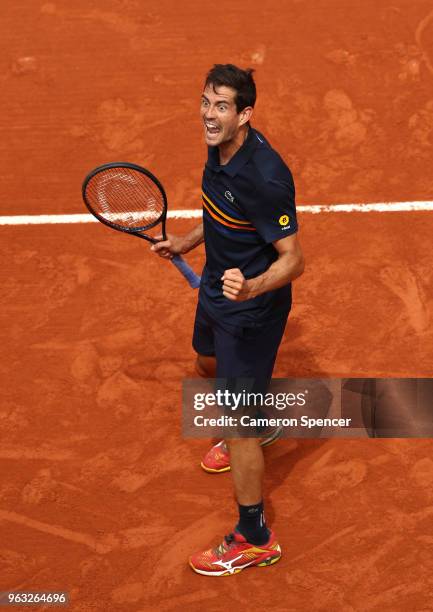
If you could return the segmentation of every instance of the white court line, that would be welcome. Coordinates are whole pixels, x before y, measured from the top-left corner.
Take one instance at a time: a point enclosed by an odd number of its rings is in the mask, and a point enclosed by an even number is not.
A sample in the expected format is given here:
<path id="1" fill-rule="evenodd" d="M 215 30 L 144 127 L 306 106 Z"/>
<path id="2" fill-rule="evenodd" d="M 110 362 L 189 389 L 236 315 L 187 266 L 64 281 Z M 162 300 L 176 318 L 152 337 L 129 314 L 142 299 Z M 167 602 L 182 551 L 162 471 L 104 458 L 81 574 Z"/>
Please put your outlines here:
<path id="1" fill-rule="evenodd" d="M 303 213 L 309 213 L 316 214 L 320 213 L 363 212 L 402 212 L 425 211 L 433 211 L 433 201 L 408 201 L 406 202 L 368 203 L 339 204 L 327 205 L 297 205 L 297 211 Z M 24 215 L 0 216 L 0 225 L 18 225 L 63 224 L 90 223 L 97 221 L 91 214 L 72 214 L 60 215 L 46 214 L 44 215 Z M 200 218 L 202 215 L 202 209 L 187 209 L 185 210 L 172 210 L 168 212 L 168 217 L 175 219 L 185 219 Z"/>

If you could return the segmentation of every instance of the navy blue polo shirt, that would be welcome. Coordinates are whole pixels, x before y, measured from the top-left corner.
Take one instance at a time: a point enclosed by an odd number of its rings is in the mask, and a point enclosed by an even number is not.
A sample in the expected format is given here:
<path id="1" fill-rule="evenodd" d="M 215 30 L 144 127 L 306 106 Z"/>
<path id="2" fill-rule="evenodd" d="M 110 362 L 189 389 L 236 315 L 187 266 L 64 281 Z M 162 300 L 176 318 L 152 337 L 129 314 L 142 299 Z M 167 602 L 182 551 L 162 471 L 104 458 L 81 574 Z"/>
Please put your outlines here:
<path id="1" fill-rule="evenodd" d="M 220 165 L 218 147 L 208 147 L 208 159 L 203 173 L 202 192 L 204 236 L 206 259 L 199 295 L 199 301 L 211 316 L 228 324 L 249 326 L 263 323 L 286 316 L 291 306 L 291 284 L 242 302 L 231 301 L 223 295 L 221 277 L 226 269 L 239 268 L 247 279 L 261 275 L 278 257 L 278 253 L 272 243 L 297 232 L 297 225 L 295 203 L 295 188 L 291 172 L 278 153 L 274 151 L 261 133 L 250 127 L 245 142 L 226 165 Z"/>

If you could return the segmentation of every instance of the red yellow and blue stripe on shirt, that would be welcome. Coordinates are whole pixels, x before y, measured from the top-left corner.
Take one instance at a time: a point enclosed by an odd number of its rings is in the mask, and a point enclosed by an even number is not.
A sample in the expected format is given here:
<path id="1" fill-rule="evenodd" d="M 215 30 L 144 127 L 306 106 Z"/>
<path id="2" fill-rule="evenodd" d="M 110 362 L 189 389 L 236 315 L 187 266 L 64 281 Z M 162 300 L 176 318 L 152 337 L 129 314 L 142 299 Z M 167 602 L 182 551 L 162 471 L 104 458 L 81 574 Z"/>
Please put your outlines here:
<path id="1" fill-rule="evenodd" d="M 216 198 L 211 196 L 203 190 L 202 193 L 202 201 L 205 211 L 218 223 L 234 231 L 249 232 L 257 232 L 251 222 L 248 221 L 235 216 L 235 213 L 231 210 L 229 211 L 228 206 L 224 206 L 224 211 L 222 206 L 215 203 Z"/>

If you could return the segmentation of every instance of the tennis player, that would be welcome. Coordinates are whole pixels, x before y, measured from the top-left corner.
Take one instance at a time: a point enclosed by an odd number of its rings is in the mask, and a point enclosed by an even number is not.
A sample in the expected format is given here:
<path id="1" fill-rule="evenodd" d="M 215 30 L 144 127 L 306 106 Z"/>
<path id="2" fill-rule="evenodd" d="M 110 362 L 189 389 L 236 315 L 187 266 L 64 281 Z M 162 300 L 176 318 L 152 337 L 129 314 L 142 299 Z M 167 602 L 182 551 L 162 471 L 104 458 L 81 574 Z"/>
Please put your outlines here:
<path id="1" fill-rule="evenodd" d="M 220 379 L 247 378 L 254 381 L 254 389 L 266 392 L 291 306 L 291 282 L 302 274 L 304 267 L 303 256 L 298 242 L 294 184 L 290 170 L 261 133 L 250 125 L 256 98 L 256 89 L 251 69 L 243 70 L 231 64 L 216 64 L 207 75 L 201 99 L 201 116 L 208 153 L 202 184 L 203 223 L 183 237 L 171 235 L 151 248 L 161 256 L 169 259 L 175 254 L 185 254 L 204 241 L 206 257 L 199 294 L 192 344 L 197 353 L 196 369 L 201 376 Z M 233 531 L 215 548 L 194 554 L 190 558 L 190 566 L 200 574 L 219 576 L 237 573 L 249 566 L 266 566 L 275 563 L 281 557 L 281 549 L 274 534 L 267 526 L 264 515 L 262 485 L 264 474 L 263 444 L 270 439 L 240 437 L 227 439 L 212 448 L 201 463 L 206 471 L 217 472 L 231 470 L 240 518 Z"/>

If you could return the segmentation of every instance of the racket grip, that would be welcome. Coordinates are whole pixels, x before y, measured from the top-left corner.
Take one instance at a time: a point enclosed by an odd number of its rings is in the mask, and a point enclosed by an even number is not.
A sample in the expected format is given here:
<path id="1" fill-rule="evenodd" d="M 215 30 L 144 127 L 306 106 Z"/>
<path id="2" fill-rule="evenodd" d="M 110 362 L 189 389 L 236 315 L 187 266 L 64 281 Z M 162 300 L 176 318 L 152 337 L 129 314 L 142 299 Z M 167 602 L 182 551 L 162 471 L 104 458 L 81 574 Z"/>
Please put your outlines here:
<path id="1" fill-rule="evenodd" d="M 197 275 L 182 257 L 176 254 L 171 260 L 172 264 L 173 263 L 186 279 L 192 288 L 198 288 L 200 285 L 201 277 Z"/>

